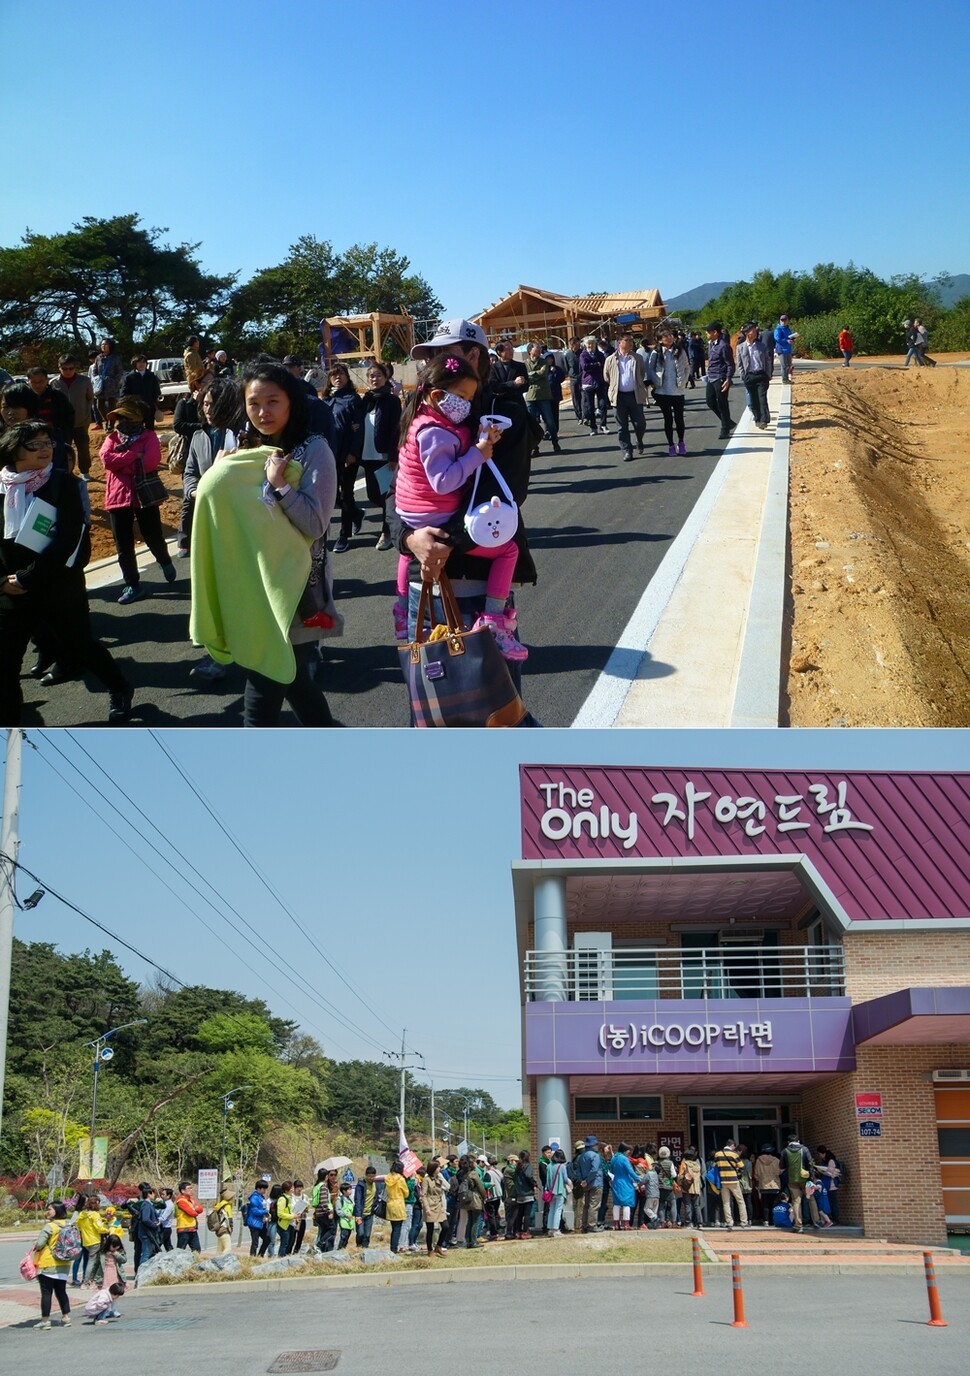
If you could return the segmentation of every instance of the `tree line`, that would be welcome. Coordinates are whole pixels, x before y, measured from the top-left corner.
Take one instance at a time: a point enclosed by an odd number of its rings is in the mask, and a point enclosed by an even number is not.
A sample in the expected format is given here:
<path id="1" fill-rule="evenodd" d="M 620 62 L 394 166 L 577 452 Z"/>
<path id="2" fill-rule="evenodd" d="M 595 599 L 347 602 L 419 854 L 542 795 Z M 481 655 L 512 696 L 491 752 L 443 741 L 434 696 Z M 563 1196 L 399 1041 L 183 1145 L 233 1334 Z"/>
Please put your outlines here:
<path id="1" fill-rule="evenodd" d="M 720 318 L 733 332 L 750 319 L 764 326 L 775 323 L 784 311 L 799 334 L 798 347 L 816 357 L 838 357 L 838 333 L 843 326 L 849 327 L 858 353 L 873 354 L 903 352 L 903 319 L 919 318 L 929 328 L 932 349 L 940 351 L 970 351 L 970 297 L 964 297 L 947 310 L 940 301 L 939 288 L 950 282 L 945 273 L 931 284 L 910 273 L 883 279 L 865 267 L 818 264 L 810 272 L 761 270 L 749 281 L 737 281 L 697 311 L 683 313 L 686 325 Z"/>
<path id="2" fill-rule="evenodd" d="M 324 316 L 382 311 L 410 313 L 417 318 L 437 318 L 443 307 L 424 277 L 412 271 L 408 258 L 375 242 L 356 244 L 339 253 L 330 241 L 303 234 L 291 247 L 281 263 L 258 270 L 248 281 L 239 282 L 239 274 L 218 275 L 206 272 L 198 260 L 199 243 L 168 244 L 166 229 L 143 226 L 137 213 L 104 218 L 86 217 L 61 234 L 40 234 L 28 230 L 18 245 L 0 249 L 0 356 L 14 370 L 37 363 L 51 367 L 62 350 L 87 351 L 108 335 L 116 339 L 123 355 L 137 348 L 150 356 L 181 355 L 186 338 L 193 333 L 204 333 L 239 358 L 264 350 L 276 354 L 291 351 L 314 357 L 320 340 L 319 323 Z"/>
<path id="3" fill-rule="evenodd" d="M 145 1023 L 120 1032 L 110 1042 L 115 1055 L 99 1074 L 96 1135 L 109 1138 L 107 1178 L 171 1180 L 220 1163 L 224 1117 L 221 1097 L 243 1085 L 225 1116 L 228 1169 L 250 1174 L 257 1169 L 301 1168 L 336 1149 L 396 1151 L 400 1074 L 390 1062 L 335 1061 L 293 1021 L 277 1017 L 262 1000 L 202 985 L 173 988 L 161 982 L 145 987 L 129 979 L 109 951 L 62 954 L 51 943 L 14 941 L 0 1173 L 8 1177 L 37 1176 L 38 1183 L 75 1178 L 80 1140 L 89 1135 L 94 1051 L 84 1045 L 123 1023 L 145 1018 Z M 473 1137 L 513 1145 L 527 1142 L 529 1121 L 518 1111 L 504 1112 L 485 1089 L 466 1087 L 435 1094 L 438 1142 L 447 1118 L 457 1143 L 468 1104 Z M 431 1089 L 406 1073 L 406 1131 L 417 1139 L 430 1133 Z"/>

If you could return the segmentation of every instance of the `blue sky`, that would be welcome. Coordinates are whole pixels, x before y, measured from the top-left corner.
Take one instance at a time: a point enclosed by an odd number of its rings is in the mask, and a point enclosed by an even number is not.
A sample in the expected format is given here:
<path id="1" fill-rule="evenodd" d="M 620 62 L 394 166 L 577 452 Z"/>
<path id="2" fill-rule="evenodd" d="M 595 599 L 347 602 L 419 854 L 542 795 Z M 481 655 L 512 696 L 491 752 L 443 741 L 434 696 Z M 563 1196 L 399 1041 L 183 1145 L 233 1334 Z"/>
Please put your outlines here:
<path id="1" fill-rule="evenodd" d="M 20 862 L 54 889 L 183 980 L 262 996 L 277 1014 L 295 1019 L 337 1059 L 376 1059 L 399 1046 L 402 1027 L 439 1087 L 484 1086 L 503 1104 L 517 1103 L 520 1067 L 519 1012 L 510 863 L 519 856 L 518 763 L 559 763 L 841 769 L 941 769 L 957 767 L 966 732 L 499 732 L 495 733 L 166 731 L 161 733 L 89 731 L 30 732 L 24 755 Z M 150 980 L 150 968 L 48 895 L 32 912 L 17 912 L 15 931 L 22 940 L 54 941 L 63 951 L 112 949 L 131 978 Z M 249 867 L 173 766 L 171 755 L 254 864 Z M 187 879 L 204 891 L 206 880 L 236 911 L 210 906 L 188 888 Z M 276 894 L 341 973 L 335 974 L 275 898 Z M 22 900 L 34 885 L 23 875 L 18 886 Z M 239 936 L 218 913 L 243 927 Z"/>
<path id="2" fill-rule="evenodd" d="M 915 8 L 898 0 L 815 0 L 809 5 L 738 7 L 708 0 L 676 5 L 452 3 L 375 0 L 360 6 L 321 0 L 238 0 L 226 7 L 191 0 L 103 1 L 96 10 L 4 0 L 4 139 L 21 168 L 0 208 L 0 245 L 15 244 L 25 230 L 59 232 L 81 217 L 138 211 L 147 225 L 168 226 L 172 242 L 199 241 L 207 270 L 251 272 L 279 262 L 300 234 L 313 233 L 338 247 L 372 239 L 405 253 L 452 314 L 474 313 L 521 282 L 570 293 L 655 287 L 670 297 L 703 282 L 850 259 L 881 274 L 970 271 L 965 83 L 970 7 L 955 0 L 926 0 Z"/>

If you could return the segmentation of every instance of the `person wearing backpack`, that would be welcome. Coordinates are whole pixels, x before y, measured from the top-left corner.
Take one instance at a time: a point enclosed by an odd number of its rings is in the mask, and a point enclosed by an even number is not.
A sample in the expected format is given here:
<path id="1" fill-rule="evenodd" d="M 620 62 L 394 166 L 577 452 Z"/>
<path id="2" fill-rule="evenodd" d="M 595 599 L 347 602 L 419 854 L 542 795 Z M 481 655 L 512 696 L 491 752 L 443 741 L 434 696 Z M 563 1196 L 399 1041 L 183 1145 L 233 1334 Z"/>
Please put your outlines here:
<path id="1" fill-rule="evenodd" d="M 680 1187 L 681 1211 L 681 1226 L 700 1229 L 703 1225 L 703 1218 L 701 1208 L 701 1193 L 703 1181 L 703 1174 L 696 1147 L 691 1145 L 686 1148 L 678 1170 L 678 1179 Z"/>
<path id="2" fill-rule="evenodd" d="M 792 1208 L 793 1232 L 801 1232 L 803 1228 L 802 1201 L 803 1197 L 807 1198 L 812 1225 L 816 1229 L 820 1229 L 821 1225 L 817 1205 L 813 1194 L 807 1194 L 805 1187 L 808 1182 L 816 1180 L 815 1164 L 807 1147 L 800 1143 L 797 1135 L 793 1134 L 789 1137 L 783 1160 L 786 1169 L 788 1190 Z"/>
<path id="3" fill-rule="evenodd" d="M 666 1229 L 680 1226 L 677 1214 L 677 1200 L 674 1187 L 677 1173 L 668 1147 L 664 1146 L 659 1148 L 656 1166 L 660 1190 L 659 1219 L 662 1227 Z"/>
<path id="4" fill-rule="evenodd" d="M 219 1199 L 214 1205 L 207 1218 L 207 1224 L 216 1237 L 216 1254 L 223 1254 L 232 1251 L 233 1209 L 233 1203 L 235 1192 L 232 1184 L 225 1184 L 221 1190 Z"/>
<path id="5" fill-rule="evenodd" d="M 291 1191 L 293 1187 L 293 1180 L 285 1180 L 280 1184 L 279 1192 L 275 1201 L 275 1215 L 278 1232 L 279 1250 L 279 1257 L 288 1256 L 293 1239 Z"/>
<path id="6" fill-rule="evenodd" d="M 156 1192 L 149 1182 L 141 1182 L 139 1186 L 140 1199 L 129 1207 L 132 1220 L 131 1236 L 134 1246 L 134 1261 L 136 1270 L 161 1250 L 161 1232 L 159 1222 L 159 1216 L 154 1203 Z"/>
<path id="7" fill-rule="evenodd" d="M 41 1229 L 33 1248 L 32 1259 L 40 1289 L 41 1301 L 41 1320 L 37 1327 L 44 1330 L 51 1329 L 52 1298 L 56 1297 L 61 1315 L 61 1326 L 71 1326 L 71 1313 L 67 1284 L 71 1261 L 80 1251 L 80 1236 L 76 1227 L 67 1223 L 67 1211 L 64 1202 L 58 1201 L 48 1205 L 45 1212 L 47 1221 Z M 77 1249 L 69 1255 L 62 1255 L 71 1249 L 66 1245 L 70 1240 L 69 1232 L 72 1228 L 77 1240 Z"/>

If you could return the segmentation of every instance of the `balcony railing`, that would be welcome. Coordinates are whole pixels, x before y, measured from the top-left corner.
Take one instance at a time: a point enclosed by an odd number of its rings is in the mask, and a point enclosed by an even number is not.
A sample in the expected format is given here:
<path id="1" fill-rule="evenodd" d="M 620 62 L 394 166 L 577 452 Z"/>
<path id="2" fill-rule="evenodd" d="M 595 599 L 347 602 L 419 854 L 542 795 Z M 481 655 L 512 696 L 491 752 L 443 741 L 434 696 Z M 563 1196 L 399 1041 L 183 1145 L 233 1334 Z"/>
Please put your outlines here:
<path id="1" fill-rule="evenodd" d="M 699 949 L 574 949 L 563 953 L 528 950 L 525 961 L 525 985 L 527 1001 L 571 1001 L 677 999 L 736 999 L 843 996 L 845 992 L 844 949 L 840 946 L 791 946 L 764 948 L 755 944 Z"/>

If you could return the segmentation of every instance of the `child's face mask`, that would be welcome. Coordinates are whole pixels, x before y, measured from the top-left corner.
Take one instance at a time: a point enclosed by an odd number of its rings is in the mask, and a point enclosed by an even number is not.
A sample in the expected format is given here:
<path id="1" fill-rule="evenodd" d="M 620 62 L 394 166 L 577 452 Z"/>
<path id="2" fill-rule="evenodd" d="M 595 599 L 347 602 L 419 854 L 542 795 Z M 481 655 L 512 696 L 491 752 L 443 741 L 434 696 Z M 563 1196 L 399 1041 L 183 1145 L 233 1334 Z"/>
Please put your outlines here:
<path id="1" fill-rule="evenodd" d="M 438 407 L 445 416 L 455 424 L 460 424 L 467 418 L 471 410 L 471 402 L 453 393 L 444 392 L 438 402 Z"/>

